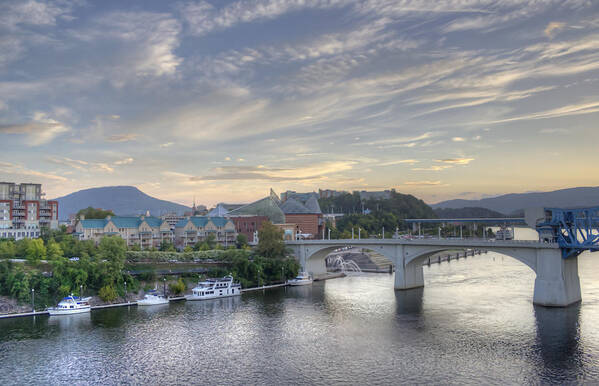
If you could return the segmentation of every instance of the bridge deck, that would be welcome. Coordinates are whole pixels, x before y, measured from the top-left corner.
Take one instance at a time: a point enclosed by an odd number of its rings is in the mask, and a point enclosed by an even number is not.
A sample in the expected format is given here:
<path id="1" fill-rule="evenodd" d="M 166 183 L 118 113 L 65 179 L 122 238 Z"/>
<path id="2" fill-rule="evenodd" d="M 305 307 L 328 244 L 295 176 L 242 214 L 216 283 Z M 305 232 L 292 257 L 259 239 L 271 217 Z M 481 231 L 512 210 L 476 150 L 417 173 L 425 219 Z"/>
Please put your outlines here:
<path id="1" fill-rule="evenodd" d="M 355 246 L 388 245 L 408 245 L 431 246 L 446 246 L 468 248 L 472 248 L 476 247 L 487 248 L 499 247 L 506 248 L 512 247 L 517 248 L 548 249 L 560 249 L 558 243 L 541 242 L 533 240 L 494 240 L 469 238 L 459 239 L 418 238 L 412 239 L 368 239 L 351 239 L 299 240 L 285 241 L 286 245 L 332 245 L 347 246 L 351 245 Z"/>

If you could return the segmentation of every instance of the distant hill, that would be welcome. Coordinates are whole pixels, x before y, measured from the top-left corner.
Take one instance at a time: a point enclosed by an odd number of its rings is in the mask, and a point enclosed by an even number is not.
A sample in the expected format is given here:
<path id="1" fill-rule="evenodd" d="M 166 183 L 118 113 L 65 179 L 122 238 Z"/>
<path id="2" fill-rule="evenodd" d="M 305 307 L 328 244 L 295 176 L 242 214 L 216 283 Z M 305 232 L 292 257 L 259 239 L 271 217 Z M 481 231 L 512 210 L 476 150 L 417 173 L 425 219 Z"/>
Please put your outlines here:
<path id="1" fill-rule="evenodd" d="M 435 214 L 440 218 L 498 218 L 506 216 L 502 213 L 488 209 L 479 207 L 466 207 L 457 209 L 451 208 L 440 208 L 434 209 Z"/>
<path id="2" fill-rule="evenodd" d="M 491 198 L 487 198 L 479 200 L 463 200 L 459 199 L 440 202 L 430 206 L 434 208 L 450 208 L 479 207 L 493 210 L 508 215 L 530 207 L 564 207 L 568 208 L 577 207 L 582 207 L 599 206 L 599 187 L 578 187 L 548 192 L 509 194 Z"/>
<path id="3" fill-rule="evenodd" d="M 117 215 L 133 215 L 144 214 L 148 209 L 153 216 L 159 216 L 163 213 L 170 212 L 175 212 L 181 214 L 186 211 L 190 210 L 190 208 L 179 204 L 151 197 L 133 186 L 113 186 L 81 190 L 56 199 L 59 203 L 59 218 L 62 220 L 68 219 L 69 214 L 75 214 L 80 210 L 90 206 L 95 208 L 110 209 Z"/>

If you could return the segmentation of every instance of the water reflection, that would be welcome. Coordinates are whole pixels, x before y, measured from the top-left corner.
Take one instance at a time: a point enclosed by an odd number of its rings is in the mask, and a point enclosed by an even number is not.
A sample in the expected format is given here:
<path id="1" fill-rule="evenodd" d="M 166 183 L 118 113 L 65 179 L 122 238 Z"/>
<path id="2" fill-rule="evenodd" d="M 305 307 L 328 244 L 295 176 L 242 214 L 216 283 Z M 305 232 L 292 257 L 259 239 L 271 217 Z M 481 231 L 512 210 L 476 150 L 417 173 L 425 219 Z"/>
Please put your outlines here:
<path id="1" fill-rule="evenodd" d="M 70 331 L 87 329 L 91 323 L 91 312 L 86 313 L 67 315 L 62 315 L 52 316 L 48 317 L 48 326 L 52 326 L 57 327 L 61 330 L 72 330 Z"/>
<path id="2" fill-rule="evenodd" d="M 239 306 L 241 302 L 241 296 L 231 296 L 233 297 L 220 298 L 207 300 L 195 301 L 187 301 L 185 305 L 189 308 L 198 313 L 206 315 L 213 314 L 218 314 L 224 311 L 228 313 L 232 312 L 235 308 Z"/>
<path id="3" fill-rule="evenodd" d="M 562 382 L 575 380 L 577 374 L 582 374 L 584 355 L 580 343 L 580 326 L 579 322 L 581 303 L 564 308 L 552 308 L 534 305 L 534 314 L 536 319 L 537 335 L 537 343 L 544 366 L 540 366 L 542 379 L 549 379 Z"/>
<path id="4" fill-rule="evenodd" d="M 412 289 L 409 290 L 395 291 L 396 305 L 396 312 L 399 314 L 420 314 L 422 311 L 423 299 L 424 287 Z"/>

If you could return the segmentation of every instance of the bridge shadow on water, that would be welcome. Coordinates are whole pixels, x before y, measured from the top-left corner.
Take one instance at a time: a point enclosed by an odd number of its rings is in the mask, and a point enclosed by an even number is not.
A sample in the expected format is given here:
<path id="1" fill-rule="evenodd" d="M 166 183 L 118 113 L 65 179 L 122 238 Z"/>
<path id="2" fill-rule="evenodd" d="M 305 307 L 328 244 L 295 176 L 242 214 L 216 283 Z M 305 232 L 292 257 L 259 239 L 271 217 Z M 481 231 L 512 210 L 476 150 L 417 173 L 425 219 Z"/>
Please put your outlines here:
<path id="1" fill-rule="evenodd" d="M 412 289 L 409 290 L 395 291 L 396 305 L 396 314 L 421 314 L 422 310 L 423 303 L 423 299 L 424 287 Z"/>
<path id="2" fill-rule="evenodd" d="M 581 382 L 580 376 L 584 373 L 584 352 L 580 342 L 580 313 L 581 303 L 563 308 L 553 308 L 534 305 L 534 312 L 537 331 L 536 350 L 544 364 L 536 367 L 542 371 L 539 375 L 542 381 L 549 381 L 553 383 L 564 383 Z"/>

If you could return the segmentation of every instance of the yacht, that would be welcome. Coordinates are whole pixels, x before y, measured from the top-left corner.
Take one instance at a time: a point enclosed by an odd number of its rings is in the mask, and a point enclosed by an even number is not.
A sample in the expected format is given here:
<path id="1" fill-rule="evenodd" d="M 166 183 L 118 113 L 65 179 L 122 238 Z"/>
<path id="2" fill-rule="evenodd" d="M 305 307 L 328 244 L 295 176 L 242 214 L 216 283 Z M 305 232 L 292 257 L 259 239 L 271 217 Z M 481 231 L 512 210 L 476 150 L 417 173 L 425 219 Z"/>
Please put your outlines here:
<path id="1" fill-rule="evenodd" d="M 168 304 L 169 302 L 168 298 L 159 294 L 156 289 L 154 289 L 145 294 L 144 299 L 137 301 L 137 305 L 140 306 L 146 306 L 157 305 Z"/>
<path id="2" fill-rule="evenodd" d="M 313 280 L 310 275 L 306 272 L 300 272 L 295 278 L 287 281 L 287 284 L 292 286 L 296 286 L 307 285 L 312 284 Z"/>
<path id="3" fill-rule="evenodd" d="M 186 300 L 204 300 L 223 297 L 236 296 L 241 295 L 241 284 L 233 282 L 233 277 L 229 275 L 222 278 L 215 278 L 207 279 L 198 283 L 196 287 L 192 289 L 192 294 L 185 296 Z"/>
<path id="4" fill-rule="evenodd" d="M 77 297 L 72 294 L 64 298 L 60 301 L 56 307 L 46 309 L 50 315 L 64 315 L 84 313 L 91 311 L 91 307 L 89 303 L 91 297 L 83 298 Z"/>

